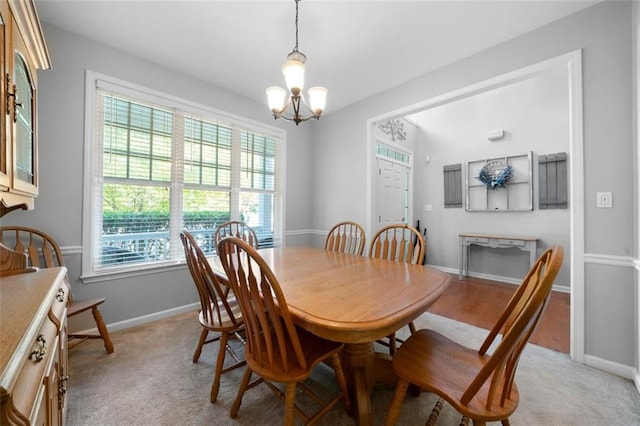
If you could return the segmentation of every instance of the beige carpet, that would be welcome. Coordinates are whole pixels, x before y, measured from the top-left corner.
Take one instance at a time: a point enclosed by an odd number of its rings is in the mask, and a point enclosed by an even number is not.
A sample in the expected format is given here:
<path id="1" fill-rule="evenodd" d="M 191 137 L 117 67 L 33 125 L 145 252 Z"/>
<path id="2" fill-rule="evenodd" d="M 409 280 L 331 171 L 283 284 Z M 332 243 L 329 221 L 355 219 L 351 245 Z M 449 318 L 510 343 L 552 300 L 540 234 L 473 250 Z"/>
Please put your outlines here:
<path id="1" fill-rule="evenodd" d="M 192 364 L 191 359 L 200 331 L 195 312 L 111 334 L 116 353 L 107 355 L 100 341 L 89 341 L 71 350 L 69 354 L 69 397 L 67 421 L 70 426 L 117 425 L 262 425 L 282 423 L 283 405 L 264 384 L 246 393 L 236 420 L 227 416 L 244 368 L 235 370 L 222 376 L 220 394 L 215 405 L 208 402 L 217 344 L 206 346 L 198 363 Z M 529 344 L 522 357 L 516 378 L 521 394 L 520 406 L 510 420 L 513 425 L 640 425 L 640 396 L 632 382 L 573 362 L 564 354 Z M 471 347 L 477 348 L 486 334 L 484 330 L 428 313 L 415 322 L 418 327 L 435 329 Z M 408 396 L 402 409 L 398 425 L 424 425 L 435 401 L 434 395 L 423 393 L 419 398 Z M 394 390 L 377 386 L 372 396 L 375 425 L 382 425 Z M 313 377 L 313 383 L 322 393 L 335 391 L 332 370 L 322 366 Z M 349 425 L 355 423 L 340 404 L 320 421 L 320 425 Z M 449 407 L 445 406 L 437 425 L 459 425 L 460 417 Z"/>

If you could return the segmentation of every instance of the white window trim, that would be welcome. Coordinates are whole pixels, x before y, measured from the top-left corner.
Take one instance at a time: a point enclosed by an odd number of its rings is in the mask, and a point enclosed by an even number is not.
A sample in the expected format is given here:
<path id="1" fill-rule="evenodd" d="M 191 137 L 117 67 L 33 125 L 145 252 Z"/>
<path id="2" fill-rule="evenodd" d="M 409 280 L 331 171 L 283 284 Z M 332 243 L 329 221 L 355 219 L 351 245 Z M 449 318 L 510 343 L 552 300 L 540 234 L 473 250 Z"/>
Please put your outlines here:
<path id="1" fill-rule="evenodd" d="M 95 199 L 92 182 L 94 178 L 94 154 L 96 86 L 99 79 L 101 86 L 113 86 L 114 90 L 122 94 L 134 97 L 152 102 L 183 109 L 187 107 L 196 114 L 216 117 L 220 124 L 237 127 L 276 138 L 280 141 L 278 145 L 284 156 L 286 155 L 286 131 L 276 127 L 167 94 L 153 89 L 132 83 L 87 69 L 85 73 L 85 112 L 84 143 L 83 206 L 82 243 L 83 250 L 82 263 L 82 279 L 84 283 L 90 283 L 150 274 L 185 268 L 184 261 L 172 261 L 147 265 L 137 265 L 111 269 L 97 273 L 91 269 L 91 256 L 87 256 L 87 250 L 91 249 L 94 223 L 93 216 L 93 209 L 94 203 L 102 201 Z M 281 229 L 275 231 L 282 239 L 283 245 L 285 236 L 286 210 L 285 206 L 286 194 L 286 157 L 283 157 L 281 164 L 282 169 L 280 175 L 282 181 L 280 194 L 276 196 L 275 208 L 281 210 Z"/>

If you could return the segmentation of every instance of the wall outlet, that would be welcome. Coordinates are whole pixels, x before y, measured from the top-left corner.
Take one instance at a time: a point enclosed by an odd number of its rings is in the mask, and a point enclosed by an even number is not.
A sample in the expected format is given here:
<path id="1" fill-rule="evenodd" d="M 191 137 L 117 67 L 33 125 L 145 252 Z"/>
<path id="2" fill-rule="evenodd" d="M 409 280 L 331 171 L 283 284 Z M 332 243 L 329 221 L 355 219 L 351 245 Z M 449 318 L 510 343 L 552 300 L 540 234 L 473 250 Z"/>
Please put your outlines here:
<path id="1" fill-rule="evenodd" d="M 597 208 L 612 208 L 612 192 L 597 192 Z"/>
<path id="2" fill-rule="evenodd" d="M 424 208 L 426 212 L 427 211 L 432 211 L 432 205 L 430 204 L 425 204 Z"/>

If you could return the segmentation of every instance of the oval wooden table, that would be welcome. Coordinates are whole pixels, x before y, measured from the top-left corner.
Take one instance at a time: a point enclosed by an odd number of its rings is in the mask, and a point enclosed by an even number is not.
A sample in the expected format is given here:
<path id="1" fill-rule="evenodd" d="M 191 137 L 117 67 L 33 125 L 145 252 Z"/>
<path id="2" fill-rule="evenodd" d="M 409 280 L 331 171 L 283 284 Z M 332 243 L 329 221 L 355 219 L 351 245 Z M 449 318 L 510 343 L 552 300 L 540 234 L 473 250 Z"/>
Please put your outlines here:
<path id="1" fill-rule="evenodd" d="M 306 247 L 281 247 L 258 250 L 278 279 L 296 324 L 317 335 L 331 340 L 346 343 L 341 356 L 348 385 L 356 407 L 356 420 L 359 425 L 369 425 L 373 423 L 370 402 L 370 395 L 374 384 L 380 382 L 392 384 L 395 380 L 388 355 L 375 352 L 373 342 L 401 328 L 425 312 L 445 290 L 451 279 L 447 273 L 425 266 L 406 264 Z M 224 272 L 217 257 L 209 259 L 213 269 L 224 278 Z"/>

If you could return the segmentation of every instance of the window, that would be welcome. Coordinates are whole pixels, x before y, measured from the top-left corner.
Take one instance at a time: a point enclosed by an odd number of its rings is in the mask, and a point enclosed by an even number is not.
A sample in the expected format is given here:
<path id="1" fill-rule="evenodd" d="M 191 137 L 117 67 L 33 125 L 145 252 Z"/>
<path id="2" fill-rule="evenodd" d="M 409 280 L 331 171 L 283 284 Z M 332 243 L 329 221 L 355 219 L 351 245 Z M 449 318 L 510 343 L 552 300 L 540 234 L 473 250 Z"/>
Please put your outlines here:
<path id="1" fill-rule="evenodd" d="M 261 246 L 280 245 L 283 232 L 283 192 L 284 138 L 281 131 L 247 120 L 220 113 L 207 108 L 93 73 L 87 72 L 87 127 L 85 186 L 85 224 L 83 230 L 83 279 L 90 280 L 113 273 L 124 273 L 178 264 L 184 257 L 179 235 L 181 229 L 189 229 L 207 255 L 215 253 L 213 237 L 217 226 L 226 220 L 242 220 L 255 229 Z"/>
<path id="2" fill-rule="evenodd" d="M 376 154 L 381 157 L 383 157 L 405 164 L 410 164 L 410 154 L 402 152 L 383 144 L 377 144 L 376 150 Z"/>

